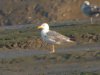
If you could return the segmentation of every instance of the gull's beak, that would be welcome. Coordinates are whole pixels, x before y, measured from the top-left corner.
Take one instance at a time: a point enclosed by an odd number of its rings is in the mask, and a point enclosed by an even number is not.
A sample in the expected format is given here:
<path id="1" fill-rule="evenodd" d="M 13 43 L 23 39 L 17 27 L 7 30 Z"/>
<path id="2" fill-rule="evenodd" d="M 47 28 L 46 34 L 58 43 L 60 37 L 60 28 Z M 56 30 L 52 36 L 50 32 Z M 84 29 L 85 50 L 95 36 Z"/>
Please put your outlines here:
<path id="1" fill-rule="evenodd" d="M 37 29 L 42 29 L 44 27 L 42 26 L 38 26 Z"/>

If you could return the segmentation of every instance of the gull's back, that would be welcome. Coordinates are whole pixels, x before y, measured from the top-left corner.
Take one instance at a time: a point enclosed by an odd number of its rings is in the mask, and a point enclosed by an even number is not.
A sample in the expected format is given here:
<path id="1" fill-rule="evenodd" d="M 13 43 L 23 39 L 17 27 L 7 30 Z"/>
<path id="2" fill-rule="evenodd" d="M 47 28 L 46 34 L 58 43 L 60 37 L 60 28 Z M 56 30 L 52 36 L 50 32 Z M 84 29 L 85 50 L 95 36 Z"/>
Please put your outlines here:
<path id="1" fill-rule="evenodd" d="M 83 4 L 81 7 L 82 12 L 86 15 L 89 16 L 93 15 L 92 14 L 91 10 L 91 6 Z"/>

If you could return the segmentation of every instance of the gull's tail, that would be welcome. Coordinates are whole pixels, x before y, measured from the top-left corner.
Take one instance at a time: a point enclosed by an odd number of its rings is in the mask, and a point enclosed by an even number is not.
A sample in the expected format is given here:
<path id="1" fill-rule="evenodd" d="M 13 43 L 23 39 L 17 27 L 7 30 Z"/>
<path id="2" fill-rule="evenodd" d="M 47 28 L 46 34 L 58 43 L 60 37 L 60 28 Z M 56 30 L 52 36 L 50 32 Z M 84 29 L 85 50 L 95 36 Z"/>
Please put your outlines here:
<path id="1" fill-rule="evenodd" d="M 98 7 L 94 6 L 93 12 L 96 14 L 100 15 L 100 7 Z"/>
<path id="2" fill-rule="evenodd" d="M 75 43 L 76 39 L 75 41 L 75 37 L 71 36 L 65 40 L 67 41 L 65 42 L 74 43 Z"/>
<path id="3" fill-rule="evenodd" d="M 65 41 L 72 43 L 76 42 L 72 40 L 70 40 L 72 39 L 68 39 Z"/>
<path id="4" fill-rule="evenodd" d="M 97 7 L 97 11 L 100 15 L 100 7 Z"/>

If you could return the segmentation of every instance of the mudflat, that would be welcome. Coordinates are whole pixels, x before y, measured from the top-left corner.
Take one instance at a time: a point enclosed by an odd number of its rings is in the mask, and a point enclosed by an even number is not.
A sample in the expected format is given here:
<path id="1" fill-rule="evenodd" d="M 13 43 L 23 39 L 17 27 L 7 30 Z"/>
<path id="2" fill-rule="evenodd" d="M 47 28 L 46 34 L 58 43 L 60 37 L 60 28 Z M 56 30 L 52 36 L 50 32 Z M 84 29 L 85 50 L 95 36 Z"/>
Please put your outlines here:
<path id="1" fill-rule="evenodd" d="M 100 49 L 99 44 L 95 45 L 91 44 L 93 45 L 87 45 L 77 46 L 69 47 L 65 49 L 57 49 L 57 52 L 53 54 L 50 54 L 48 50 L 8 50 L 2 51 L 1 49 L 0 54 L 0 74 L 3 75 L 99 75 L 100 73 Z"/>

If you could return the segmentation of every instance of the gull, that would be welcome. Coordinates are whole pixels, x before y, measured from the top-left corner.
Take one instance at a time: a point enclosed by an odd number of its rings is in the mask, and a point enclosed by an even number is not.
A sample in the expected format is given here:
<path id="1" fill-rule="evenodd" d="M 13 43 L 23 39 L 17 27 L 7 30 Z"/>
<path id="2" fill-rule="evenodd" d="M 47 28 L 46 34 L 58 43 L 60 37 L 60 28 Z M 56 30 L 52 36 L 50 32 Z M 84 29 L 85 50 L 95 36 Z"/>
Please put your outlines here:
<path id="1" fill-rule="evenodd" d="M 41 36 L 43 41 L 47 43 L 52 45 L 52 51 L 49 53 L 55 53 L 55 46 L 53 45 L 58 44 L 60 44 L 66 42 L 73 43 L 75 42 L 71 40 L 71 38 L 65 36 L 55 31 L 49 30 L 49 27 L 48 23 L 45 23 L 41 24 L 39 27 L 38 25 L 38 29 L 42 29 L 41 32 Z"/>
<path id="2" fill-rule="evenodd" d="M 98 17 L 100 14 L 100 7 L 90 5 L 90 2 L 88 1 L 84 1 L 84 2 L 81 7 L 82 12 L 86 15 L 90 17 L 91 23 L 92 24 L 93 24 L 92 19 L 93 21 L 93 17 Z"/>

